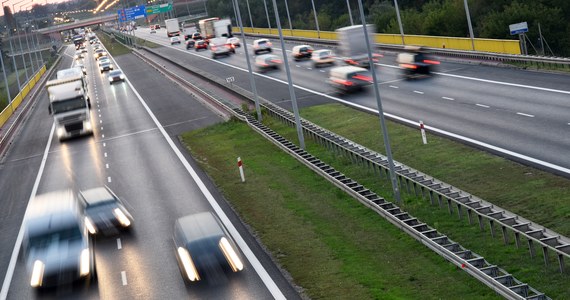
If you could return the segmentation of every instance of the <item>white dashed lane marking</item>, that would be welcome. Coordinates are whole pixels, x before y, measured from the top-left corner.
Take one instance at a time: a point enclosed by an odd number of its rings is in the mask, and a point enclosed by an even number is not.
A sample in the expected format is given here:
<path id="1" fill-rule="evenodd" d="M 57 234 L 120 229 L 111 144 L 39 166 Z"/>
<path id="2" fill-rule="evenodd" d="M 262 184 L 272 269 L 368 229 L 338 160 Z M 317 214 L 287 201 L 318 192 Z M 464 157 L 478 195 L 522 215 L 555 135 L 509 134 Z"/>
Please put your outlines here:
<path id="1" fill-rule="evenodd" d="M 454 101 L 455 99 L 454 98 L 446 97 L 442 97 L 442 99 L 449 100 L 450 101 Z"/>
<path id="2" fill-rule="evenodd" d="M 476 104 L 477 106 L 485 108 L 490 108 L 490 106 L 482 104 Z"/>
<path id="3" fill-rule="evenodd" d="M 111 183 L 112 181 L 111 177 L 109 176 L 107 179 L 108 183 Z"/>
<path id="4" fill-rule="evenodd" d="M 535 117 L 534 115 L 518 112 L 517 112 L 517 115 L 519 115 L 527 117 L 531 117 L 531 118 Z"/>
<path id="5" fill-rule="evenodd" d="M 399 87 L 398 86 L 390 85 L 389 87 L 391 88 L 398 89 Z"/>
<path id="6" fill-rule="evenodd" d="M 105 166 L 107 170 L 109 168 L 109 164 L 107 164 Z"/>
<path id="7" fill-rule="evenodd" d="M 105 159 L 107 156 L 107 152 L 105 152 L 104 155 Z"/>
<path id="8" fill-rule="evenodd" d="M 125 271 L 121 271 L 121 275 L 122 283 L 123 287 L 125 285 L 127 285 L 127 280 L 126 273 Z"/>
<path id="9" fill-rule="evenodd" d="M 424 92 L 414 90 L 413 92 L 419 94 L 424 94 Z"/>
<path id="10" fill-rule="evenodd" d="M 122 249 L 121 239 L 119 238 L 117 238 L 117 247 L 119 250 Z"/>

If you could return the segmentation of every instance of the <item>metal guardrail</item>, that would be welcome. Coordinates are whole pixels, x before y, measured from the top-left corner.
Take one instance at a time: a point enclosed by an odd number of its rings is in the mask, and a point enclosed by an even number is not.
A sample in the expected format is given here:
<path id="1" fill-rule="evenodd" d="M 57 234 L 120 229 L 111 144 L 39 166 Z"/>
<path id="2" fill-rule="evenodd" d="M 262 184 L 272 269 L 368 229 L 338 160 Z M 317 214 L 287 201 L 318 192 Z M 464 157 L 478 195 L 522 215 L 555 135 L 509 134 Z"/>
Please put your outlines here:
<path id="1" fill-rule="evenodd" d="M 514 63 L 535 65 L 538 67 L 558 67 L 570 71 L 570 58 L 556 57 L 550 57 L 526 55 L 521 55 L 505 54 L 486 52 L 468 51 L 448 49 L 432 48 L 425 48 L 433 54 L 440 56 L 484 61 L 508 63 Z M 284 40 L 306 43 L 322 44 L 326 45 L 335 46 L 339 43 L 335 40 L 331 40 L 310 38 L 298 37 L 284 36 Z M 403 51 L 404 47 L 403 45 L 382 44 L 375 44 L 377 49 L 389 51 L 395 51 L 399 52 Z M 275 39 L 279 38 L 275 35 L 259 34 L 245 33 L 247 36 L 268 38 Z"/>
<path id="2" fill-rule="evenodd" d="M 504 270 L 488 262 L 481 256 L 463 247 L 431 227 L 415 218 L 397 206 L 374 193 L 290 142 L 245 113 L 240 108 L 232 108 L 233 114 L 240 119 L 246 119 L 250 126 L 316 172 L 322 175 L 334 184 L 357 199 L 362 203 L 375 211 L 392 223 L 443 257 L 488 286 L 501 295 L 509 299 L 550 299 L 542 293 L 515 278 Z M 386 158 L 335 134 L 327 131 L 303 119 L 302 124 L 305 131 L 311 137 L 329 147 L 335 145 L 337 150 L 349 154 L 353 159 L 358 157 L 364 163 L 375 165 L 378 170 L 383 170 L 388 178 Z M 444 186 L 435 184 L 434 179 L 425 177 L 423 182 L 413 181 L 410 169 L 401 164 L 396 164 L 400 185 L 405 184 L 406 189 L 410 192 L 410 182 L 414 182 L 414 192 L 418 193 L 416 187 L 421 187 L 422 193 L 428 191 L 433 204 L 433 195 L 446 195 L 456 193 L 450 189 L 444 191 Z M 190 72 L 214 82 L 223 87 L 228 88 L 222 80 L 204 72 L 188 68 L 146 47 L 145 50 Z M 290 123 L 293 117 L 290 112 L 265 100 L 264 106 L 268 111 L 286 122 Z M 483 206 L 478 207 L 470 202 L 461 202 L 458 208 L 466 206 L 471 221 L 471 211 L 481 212 L 485 211 Z M 250 92 L 233 85 L 232 91 L 251 100 L 252 96 Z M 336 143 L 331 139 L 325 138 L 324 133 L 330 137 L 342 139 L 342 143 Z M 451 198 L 446 198 L 451 210 Z M 228 109 L 231 105 L 220 103 Z M 208 96 L 215 101 L 219 101 L 216 97 Z M 444 196 L 438 197 L 440 203 Z M 204 96 L 210 94 L 203 91 Z M 160 67 L 159 63 L 154 65 Z"/>

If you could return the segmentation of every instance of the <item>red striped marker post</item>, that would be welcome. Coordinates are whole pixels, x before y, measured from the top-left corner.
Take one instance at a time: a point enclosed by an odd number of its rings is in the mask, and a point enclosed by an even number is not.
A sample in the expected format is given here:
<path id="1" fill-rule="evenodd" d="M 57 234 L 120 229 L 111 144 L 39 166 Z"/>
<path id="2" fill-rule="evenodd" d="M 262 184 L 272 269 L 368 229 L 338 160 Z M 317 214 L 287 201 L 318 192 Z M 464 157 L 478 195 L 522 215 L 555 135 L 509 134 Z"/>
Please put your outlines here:
<path id="1" fill-rule="evenodd" d="M 245 182 L 244 172 L 243 169 L 243 165 L 242 161 L 240 157 L 238 157 L 237 159 L 237 163 L 239 170 L 242 183 L 243 182 Z"/>
<path id="2" fill-rule="evenodd" d="M 423 143 L 424 145 L 427 144 L 427 139 L 424 126 L 423 121 L 420 120 L 419 123 L 420 123 L 420 127 L 422 138 Z"/>

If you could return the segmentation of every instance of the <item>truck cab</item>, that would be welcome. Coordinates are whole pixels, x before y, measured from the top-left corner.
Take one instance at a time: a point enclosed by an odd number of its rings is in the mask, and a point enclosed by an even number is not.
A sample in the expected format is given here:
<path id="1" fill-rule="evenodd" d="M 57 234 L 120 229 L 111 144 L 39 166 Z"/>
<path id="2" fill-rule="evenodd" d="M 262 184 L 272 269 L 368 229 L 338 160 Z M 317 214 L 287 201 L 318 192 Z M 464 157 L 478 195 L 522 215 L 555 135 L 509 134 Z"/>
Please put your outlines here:
<path id="1" fill-rule="evenodd" d="M 84 87 L 83 75 L 64 79 L 59 79 L 48 81 L 46 85 L 49 97 L 49 112 L 53 115 L 56 128 L 56 132 L 57 136 L 60 141 L 76 136 L 86 135 L 94 133 L 91 121 L 90 109 L 90 105 L 87 92 Z"/>

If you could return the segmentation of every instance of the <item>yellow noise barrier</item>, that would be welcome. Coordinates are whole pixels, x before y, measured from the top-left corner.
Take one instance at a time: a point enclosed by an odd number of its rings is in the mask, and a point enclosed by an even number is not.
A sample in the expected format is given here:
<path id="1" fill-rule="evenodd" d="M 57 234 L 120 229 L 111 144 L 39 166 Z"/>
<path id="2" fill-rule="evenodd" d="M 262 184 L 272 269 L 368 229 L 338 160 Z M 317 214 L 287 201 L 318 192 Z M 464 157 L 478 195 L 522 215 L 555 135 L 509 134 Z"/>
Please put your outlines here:
<path id="1" fill-rule="evenodd" d="M 445 37 L 414 35 L 406 35 L 404 40 L 406 45 L 417 45 L 426 46 L 432 48 L 463 50 L 472 50 L 472 43 L 470 38 Z M 521 54 L 518 40 L 481 39 L 474 39 L 475 51 L 511 54 Z M 328 40 L 337 40 L 336 32 L 324 31 L 319 32 L 311 30 L 297 30 L 283 29 L 283 35 L 286 36 L 310 38 L 318 38 Z M 400 34 L 375 34 L 375 42 L 381 44 L 385 44 L 402 45 L 402 39 Z M 278 35 L 278 29 L 258 28 L 244 27 L 244 33 L 250 33 L 272 35 Z M 239 28 L 237 27 L 232 30 L 239 32 Z"/>
<path id="2" fill-rule="evenodd" d="M 44 65 L 26 84 L 18 94 L 14 98 L 10 104 L 0 113 L 0 128 L 7 122 L 10 117 L 19 106 L 23 100 L 29 93 L 45 72 L 47 67 Z"/>

